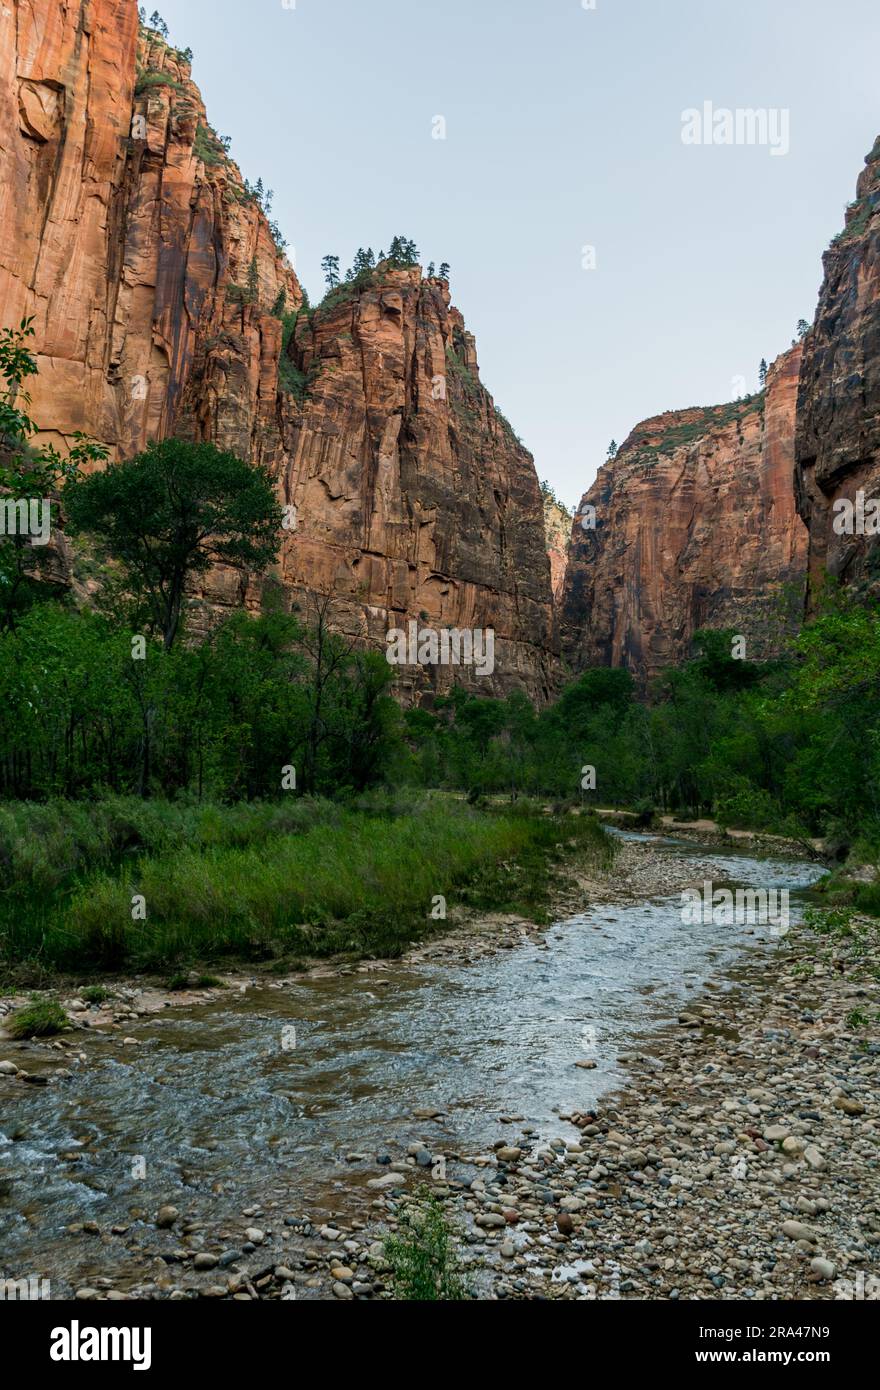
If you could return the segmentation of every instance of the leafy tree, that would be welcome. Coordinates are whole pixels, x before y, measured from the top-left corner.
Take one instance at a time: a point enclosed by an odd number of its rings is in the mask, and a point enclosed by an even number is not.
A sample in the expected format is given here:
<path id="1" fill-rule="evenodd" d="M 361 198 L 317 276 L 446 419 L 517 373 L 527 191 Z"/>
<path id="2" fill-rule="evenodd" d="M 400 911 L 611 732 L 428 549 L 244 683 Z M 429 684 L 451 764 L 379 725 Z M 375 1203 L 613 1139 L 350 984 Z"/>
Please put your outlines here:
<path id="1" fill-rule="evenodd" d="M 610 461 L 616 457 L 618 450 L 618 446 L 615 440 L 612 440 L 609 444 L 606 454 L 606 459 Z"/>
<path id="2" fill-rule="evenodd" d="M 33 545 L 30 531 L 17 523 L 26 519 L 29 525 L 32 504 L 46 509 L 50 518 L 52 502 L 63 479 L 75 477 L 83 465 L 103 461 L 109 452 L 80 432 L 75 433 L 66 459 L 51 445 L 36 447 L 30 442 L 39 429 L 28 413 L 32 401 L 24 383 L 39 370 L 28 340 L 34 337 L 33 318 L 25 318 L 17 328 L 0 330 L 0 372 L 6 383 L 0 394 L 0 508 L 4 523 L 0 535 L 0 631 L 14 627 L 17 617 L 42 595 L 48 556 L 44 545 Z"/>
<path id="3" fill-rule="evenodd" d="M 71 531 L 90 533 L 101 551 L 119 563 L 133 602 L 133 612 L 161 636 L 166 650 L 171 649 L 178 631 L 187 581 L 219 562 L 260 571 L 276 557 L 282 516 L 270 475 L 262 466 L 252 466 L 210 444 L 171 439 L 151 444 L 143 453 L 81 481 L 68 482 L 63 495 Z"/>
<path id="4" fill-rule="evenodd" d="M 797 334 L 799 339 L 803 339 L 809 331 L 810 327 L 809 322 L 803 319 L 799 319 L 797 325 Z"/>
<path id="5" fill-rule="evenodd" d="M 450 267 L 448 263 L 444 262 L 440 265 L 438 272 L 438 278 L 439 278 L 448 282 L 450 275 Z"/>
<path id="6" fill-rule="evenodd" d="M 246 297 L 248 302 L 252 303 L 256 303 L 258 299 L 259 285 L 258 267 L 257 262 L 256 255 L 254 255 L 249 265 L 248 269 L 246 287 Z"/>
<path id="7" fill-rule="evenodd" d="M 766 384 L 768 373 L 768 365 L 765 359 L 762 358 L 759 367 L 759 385 L 763 388 Z"/>

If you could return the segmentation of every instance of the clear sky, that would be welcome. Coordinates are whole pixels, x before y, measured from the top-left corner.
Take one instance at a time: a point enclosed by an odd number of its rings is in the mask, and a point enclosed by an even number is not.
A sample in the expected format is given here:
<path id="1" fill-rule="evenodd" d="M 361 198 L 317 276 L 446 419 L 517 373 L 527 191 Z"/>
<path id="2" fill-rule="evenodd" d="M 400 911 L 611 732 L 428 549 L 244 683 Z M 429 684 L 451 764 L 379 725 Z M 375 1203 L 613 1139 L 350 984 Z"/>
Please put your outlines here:
<path id="1" fill-rule="evenodd" d="M 812 319 L 821 277 L 821 253 L 840 226 L 864 158 L 880 129 L 878 0 L 597 0 L 593 10 L 577 0 L 323 0 L 193 0 L 159 0 L 174 43 L 195 50 L 194 71 L 216 130 L 228 136 L 244 175 L 275 189 L 274 214 L 294 249 L 296 269 L 314 301 L 322 293 L 321 256 L 333 251 L 346 268 L 359 244 L 385 249 L 395 233 L 414 238 L 426 261 L 451 262 L 451 295 L 477 338 L 482 378 L 562 499 L 573 505 L 593 478 L 612 437 L 620 443 L 639 419 L 662 410 L 731 399 L 737 377 L 756 388 L 758 363 L 789 347 L 799 318 Z M 717 108 L 788 112 L 790 150 L 775 156 L 768 144 L 684 145 L 682 113 L 707 101 Z M 595 269 L 583 269 L 584 247 L 595 247 Z"/>

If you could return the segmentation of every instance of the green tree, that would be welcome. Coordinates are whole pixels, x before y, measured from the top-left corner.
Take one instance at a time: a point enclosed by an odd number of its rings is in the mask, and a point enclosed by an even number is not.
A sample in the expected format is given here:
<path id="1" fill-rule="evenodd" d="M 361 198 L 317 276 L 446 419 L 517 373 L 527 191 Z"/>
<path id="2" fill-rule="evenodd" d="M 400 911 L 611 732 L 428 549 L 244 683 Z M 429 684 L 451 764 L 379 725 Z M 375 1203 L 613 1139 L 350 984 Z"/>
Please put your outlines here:
<path id="1" fill-rule="evenodd" d="M 47 536 L 31 533 L 36 511 L 50 524 L 53 501 L 63 480 L 77 475 L 84 464 L 103 461 L 109 452 L 80 432 L 75 433 L 66 459 L 51 445 L 36 446 L 31 442 L 39 427 L 28 414 L 31 398 L 24 383 L 39 370 L 29 341 L 35 336 L 31 318 L 25 318 L 17 328 L 0 330 L 0 374 L 6 383 L 0 391 L 0 631 L 13 629 L 18 617 L 46 592 Z M 49 586 L 48 593 L 59 592 L 57 586 Z"/>
<path id="2" fill-rule="evenodd" d="M 322 258 L 321 265 L 328 291 L 335 289 L 340 284 L 339 263 L 339 256 L 327 254 Z"/>
<path id="3" fill-rule="evenodd" d="M 358 248 L 351 267 L 346 277 L 349 281 L 357 280 L 361 276 L 366 277 L 375 267 L 376 261 L 372 248 Z"/>
<path id="4" fill-rule="evenodd" d="M 210 444 L 171 439 L 151 444 L 142 454 L 83 480 L 68 482 L 62 496 L 72 532 L 91 534 L 99 550 L 120 565 L 134 605 L 133 613 L 161 636 L 166 651 L 172 647 L 179 628 L 187 580 L 219 563 L 260 571 L 277 556 L 282 517 L 270 475 L 262 466 L 250 465 Z"/>

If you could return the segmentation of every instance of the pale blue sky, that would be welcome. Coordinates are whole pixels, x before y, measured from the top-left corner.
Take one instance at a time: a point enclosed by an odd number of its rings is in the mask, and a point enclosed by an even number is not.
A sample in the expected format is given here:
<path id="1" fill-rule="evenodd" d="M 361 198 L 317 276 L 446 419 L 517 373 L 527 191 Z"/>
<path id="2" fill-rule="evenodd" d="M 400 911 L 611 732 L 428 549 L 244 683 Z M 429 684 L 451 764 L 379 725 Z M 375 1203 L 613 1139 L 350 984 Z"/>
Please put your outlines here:
<path id="1" fill-rule="evenodd" d="M 730 399 L 734 377 L 756 386 L 758 363 L 789 346 L 799 317 L 812 318 L 821 277 L 821 253 L 840 226 L 864 158 L 880 129 L 877 69 L 880 11 L 876 0 L 601 0 L 591 12 L 577 0 L 299 0 L 291 10 L 280 0 L 164 0 L 158 5 L 178 46 L 194 48 L 194 72 L 216 129 L 232 137 L 232 152 L 246 176 L 275 189 L 274 214 L 295 250 L 295 266 L 314 301 L 321 294 L 320 258 L 330 250 L 347 266 L 359 244 L 385 248 L 396 232 L 414 238 L 427 260 L 451 262 L 451 294 L 477 338 L 482 378 L 536 459 L 539 473 L 572 505 L 592 480 L 612 437 L 620 442 L 641 418 L 661 410 Z M 784 158 L 761 146 L 684 146 L 681 113 L 708 100 L 717 107 L 784 108 L 790 111 L 791 150 Z M 447 123 L 446 141 L 432 139 L 432 121 L 441 114 Z M 597 269 L 581 268 L 584 245 L 596 246 Z"/>

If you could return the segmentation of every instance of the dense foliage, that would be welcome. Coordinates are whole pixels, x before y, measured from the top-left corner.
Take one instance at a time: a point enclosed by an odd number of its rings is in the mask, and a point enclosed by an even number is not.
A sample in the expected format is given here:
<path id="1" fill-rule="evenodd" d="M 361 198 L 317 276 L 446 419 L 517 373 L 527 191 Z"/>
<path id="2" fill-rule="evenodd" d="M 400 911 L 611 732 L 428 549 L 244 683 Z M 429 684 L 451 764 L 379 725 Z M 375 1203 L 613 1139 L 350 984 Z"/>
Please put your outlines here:
<path id="1" fill-rule="evenodd" d="M 538 713 L 520 693 L 501 700 L 473 698 L 458 690 L 431 710 L 413 709 L 404 716 L 407 751 L 398 773 L 420 784 L 458 786 L 479 793 L 526 792 L 581 798 L 585 804 L 715 816 L 724 823 L 795 834 L 826 835 L 851 843 L 859 837 L 873 847 L 880 843 L 880 611 L 841 594 L 829 594 L 823 612 L 800 632 L 784 660 L 757 664 L 731 657 L 731 633 L 698 633 L 694 659 L 663 675 L 641 699 L 626 671 L 603 669 L 588 670 L 564 689 L 556 704 Z M 595 768 L 595 780 L 582 770 Z"/>

